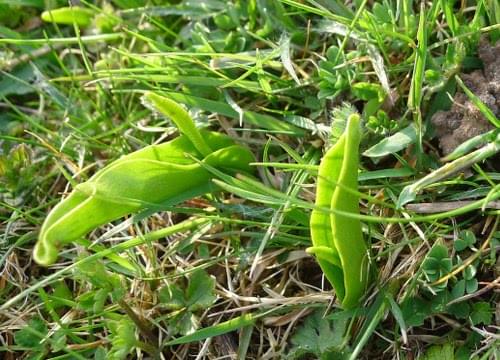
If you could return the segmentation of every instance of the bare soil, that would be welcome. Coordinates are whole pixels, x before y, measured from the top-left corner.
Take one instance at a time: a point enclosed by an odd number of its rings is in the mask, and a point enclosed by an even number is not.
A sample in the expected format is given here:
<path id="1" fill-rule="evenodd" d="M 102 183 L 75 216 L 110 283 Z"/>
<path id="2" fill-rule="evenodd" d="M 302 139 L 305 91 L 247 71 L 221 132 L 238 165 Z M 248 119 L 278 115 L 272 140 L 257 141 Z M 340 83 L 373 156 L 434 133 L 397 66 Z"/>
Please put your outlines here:
<path id="1" fill-rule="evenodd" d="M 435 127 L 439 142 L 439 145 L 444 155 L 451 153 L 458 145 L 471 138 L 493 129 L 493 125 L 485 118 L 474 104 L 470 101 L 465 93 L 458 91 L 453 99 L 453 105 L 449 111 L 439 111 L 432 117 L 431 122 Z M 469 74 L 462 74 L 461 76 L 466 86 L 488 106 L 498 118 L 500 115 L 500 40 L 493 46 L 483 37 L 479 45 L 478 54 L 484 65 L 483 70 L 477 70 Z"/>

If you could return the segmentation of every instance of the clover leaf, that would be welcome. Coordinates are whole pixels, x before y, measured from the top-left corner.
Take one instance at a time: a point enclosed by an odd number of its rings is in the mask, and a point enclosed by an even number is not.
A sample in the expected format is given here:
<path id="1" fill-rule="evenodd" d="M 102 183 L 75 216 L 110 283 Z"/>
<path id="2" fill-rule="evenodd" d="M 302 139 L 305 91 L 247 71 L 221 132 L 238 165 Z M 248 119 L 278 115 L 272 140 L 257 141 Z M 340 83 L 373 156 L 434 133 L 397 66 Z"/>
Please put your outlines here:
<path id="1" fill-rule="evenodd" d="M 344 338 L 348 323 L 348 319 L 338 319 L 333 321 L 324 316 L 324 308 L 320 308 L 307 317 L 302 326 L 296 330 L 291 339 L 292 347 L 286 357 L 288 359 L 297 359 L 302 358 L 307 355 L 314 355 L 319 359 L 335 359 L 342 358 L 342 354 L 345 353 L 344 344 Z"/>
<path id="2" fill-rule="evenodd" d="M 474 265 L 470 265 L 465 268 L 465 269 L 463 273 L 465 284 L 466 291 L 469 295 L 470 294 L 474 292 L 478 289 L 478 282 L 475 276 L 477 271 L 475 266 Z"/>
<path id="3" fill-rule="evenodd" d="M 215 288 L 215 279 L 209 275 L 203 270 L 196 270 L 188 277 L 188 285 L 185 290 L 178 284 L 172 282 L 160 289 L 158 296 L 162 307 L 173 312 L 172 316 L 169 320 L 169 328 L 173 333 L 178 334 L 187 335 L 196 331 L 199 326 L 199 321 L 196 313 L 211 306 L 216 301 Z"/>
<path id="4" fill-rule="evenodd" d="M 426 277 L 429 282 L 434 282 L 438 280 L 447 274 L 452 270 L 452 259 L 448 255 L 448 250 L 446 246 L 441 241 L 437 241 L 434 245 L 431 250 L 427 255 L 422 265 L 423 270 Z M 443 283 L 432 287 L 437 291 L 442 290 L 446 288 L 447 282 Z"/>
<path id="5" fill-rule="evenodd" d="M 470 316 L 471 321 L 473 325 L 477 325 L 481 323 L 485 325 L 487 325 L 491 324 L 492 318 L 492 313 L 493 313 L 489 303 L 482 301 L 480 302 L 473 304 L 472 308 L 472 312 Z"/>
<path id="6" fill-rule="evenodd" d="M 454 246 L 457 251 L 461 251 L 464 250 L 469 247 L 473 246 L 476 242 L 477 240 L 474 233 L 473 232 L 469 230 L 464 230 L 466 231 L 461 231 L 456 239 L 455 238 Z"/>

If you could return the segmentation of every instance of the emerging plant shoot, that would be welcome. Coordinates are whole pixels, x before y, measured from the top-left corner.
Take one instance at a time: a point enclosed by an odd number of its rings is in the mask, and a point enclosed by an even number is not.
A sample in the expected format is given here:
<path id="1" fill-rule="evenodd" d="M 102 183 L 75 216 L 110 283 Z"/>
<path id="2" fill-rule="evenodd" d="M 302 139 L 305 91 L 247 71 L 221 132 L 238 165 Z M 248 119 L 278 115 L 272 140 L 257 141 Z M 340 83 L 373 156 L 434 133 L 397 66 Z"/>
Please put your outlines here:
<path id="1" fill-rule="evenodd" d="M 358 149 L 361 136 L 359 115 L 353 114 L 348 117 L 346 130 L 332 148 L 327 151 L 320 164 L 318 174 L 315 208 L 312 212 L 310 222 L 312 246 L 306 250 L 315 255 L 326 277 L 335 289 L 337 295 L 343 308 L 347 309 L 355 307 L 359 302 L 366 289 L 369 275 L 367 249 L 362 233 L 360 220 L 350 216 L 346 213 L 359 214 L 359 198 L 356 194 L 358 186 Z"/>

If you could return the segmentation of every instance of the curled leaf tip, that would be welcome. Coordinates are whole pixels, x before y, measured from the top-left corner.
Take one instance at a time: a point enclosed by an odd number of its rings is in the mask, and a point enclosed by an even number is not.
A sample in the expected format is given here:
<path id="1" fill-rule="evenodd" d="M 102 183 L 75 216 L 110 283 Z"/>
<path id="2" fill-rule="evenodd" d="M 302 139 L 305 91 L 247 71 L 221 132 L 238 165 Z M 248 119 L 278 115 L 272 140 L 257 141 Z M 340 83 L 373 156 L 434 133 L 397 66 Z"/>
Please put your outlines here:
<path id="1" fill-rule="evenodd" d="M 33 252 L 33 257 L 35 261 L 39 264 L 44 266 L 48 266 L 54 263 L 57 259 L 58 254 L 60 250 L 54 245 L 45 241 L 41 240 L 35 246 Z"/>
<path id="2" fill-rule="evenodd" d="M 193 126 L 191 130 L 196 132 L 196 136 L 202 139 L 211 151 L 204 157 L 190 137 L 183 133 L 178 137 L 168 142 L 158 145 L 151 145 L 118 159 L 97 172 L 86 182 L 76 186 L 71 194 L 54 207 L 43 223 L 33 256 L 36 262 L 42 265 L 49 265 L 56 261 L 60 247 L 84 237 L 95 228 L 128 215 L 148 209 L 162 208 L 174 205 L 193 197 L 200 196 L 213 190 L 212 184 L 213 174 L 206 169 L 206 163 L 219 170 L 231 173 L 240 172 L 252 173 L 252 168 L 249 164 L 255 160 L 252 153 L 248 148 L 235 144 L 231 138 L 220 133 L 197 129 Z"/>

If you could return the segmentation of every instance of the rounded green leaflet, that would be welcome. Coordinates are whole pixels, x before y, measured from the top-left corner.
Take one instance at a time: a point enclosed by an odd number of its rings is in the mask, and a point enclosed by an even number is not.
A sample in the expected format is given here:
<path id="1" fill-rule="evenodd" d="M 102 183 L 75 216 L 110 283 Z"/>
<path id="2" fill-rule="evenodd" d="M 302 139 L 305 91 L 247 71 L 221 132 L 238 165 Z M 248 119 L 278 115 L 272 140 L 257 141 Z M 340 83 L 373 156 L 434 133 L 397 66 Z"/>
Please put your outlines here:
<path id="1" fill-rule="evenodd" d="M 188 132 L 169 142 L 158 145 L 152 145 L 123 157 L 100 170 L 84 183 L 77 185 L 72 193 L 55 207 L 49 214 L 43 224 L 34 251 L 34 260 L 43 265 L 48 265 L 56 261 L 60 247 L 83 237 L 92 230 L 102 225 L 142 210 L 168 205 L 173 205 L 194 196 L 198 196 L 213 190 L 212 180 L 214 175 L 204 168 L 204 163 L 222 171 L 251 173 L 253 168 L 249 165 L 254 159 L 253 154 L 245 147 L 235 144 L 230 137 L 214 132 L 197 129 L 193 126 Z M 210 154 L 203 156 L 191 140 L 194 130 L 206 149 L 210 149 Z M 193 121 L 189 118 L 184 121 Z"/>
<path id="2" fill-rule="evenodd" d="M 359 198 L 355 193 L 346 189 L 357 191 L 358 185 L 358 171 L 359 145 L 361 136 L 359 115 L 355 114 L 349 117 L 346 130 L 335 144 L 324 156 L 319 166 L 318 175 L 316 201 L 316 208 L 312 212 L 310 222 L 312 247 L 306 250 L 315 255 L 326 277 L 335 289 L 336 293 L 343 308 L 348 309 L 357 306 L 367 287 L 369 274 L 367 248 L 363 238 L 360 220 L 355 218 L 330 213 L 321 209 L 334 209 L 355 214 L 359 214 Z"/>

